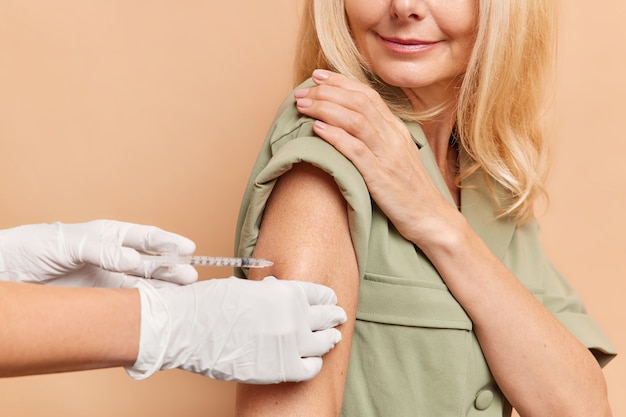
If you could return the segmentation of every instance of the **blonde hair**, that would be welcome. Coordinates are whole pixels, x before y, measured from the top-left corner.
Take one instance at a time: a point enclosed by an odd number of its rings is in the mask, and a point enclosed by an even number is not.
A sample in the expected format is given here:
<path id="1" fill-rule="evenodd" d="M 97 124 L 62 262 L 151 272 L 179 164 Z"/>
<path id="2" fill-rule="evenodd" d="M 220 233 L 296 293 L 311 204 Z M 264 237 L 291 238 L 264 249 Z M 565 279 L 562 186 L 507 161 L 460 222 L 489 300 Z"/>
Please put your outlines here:
<path id="1" fill-rule="evenodd" d="M 548 86 L 553 73 L 556 44 L 556 14 L 554 0 L 478 0 L 478 22 L 474 47 L 458 93 L 456 128 L 461 144 L 474 162 L 459 173 L 458 182 L 480 169 L 504 188 L 510 197 L 501 206 L 501 216 L 511 216 L 520 223 L 532 217 L 535 202 L 541 197 L 547 197 L 544 184 L 547 167 L 547 154 L 545 122 Z M 413 113 L 405 94 L 397 88 L 386 84 L 370 72 L 351 35 L 342 0 L 306 0 L 300 30 L 294 72 L 297 85 L 309 77 L 315 68 L 329 69 L 369 84 L 381 94 L 395 114 L 406 120 L 419 121 L 430 115 Z M 494 198 L 499 201 L 493 188 Z"/>

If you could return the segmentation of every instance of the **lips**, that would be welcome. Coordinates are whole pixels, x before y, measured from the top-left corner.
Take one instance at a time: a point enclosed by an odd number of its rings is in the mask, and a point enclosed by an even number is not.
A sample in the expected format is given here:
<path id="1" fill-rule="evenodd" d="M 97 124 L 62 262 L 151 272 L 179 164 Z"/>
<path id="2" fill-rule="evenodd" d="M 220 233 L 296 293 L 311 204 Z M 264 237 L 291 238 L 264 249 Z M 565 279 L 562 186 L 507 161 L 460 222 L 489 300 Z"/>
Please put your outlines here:
<path id="1" fill-rule="evenodd" d="M 380 38 L 385 46 L 390 50 L 397 53 L 414 53 L 424 51 L 429 49 L 438 43 L 436 42 L 426 41 L 413 39 L 391 38 L 381 36 Z"/>

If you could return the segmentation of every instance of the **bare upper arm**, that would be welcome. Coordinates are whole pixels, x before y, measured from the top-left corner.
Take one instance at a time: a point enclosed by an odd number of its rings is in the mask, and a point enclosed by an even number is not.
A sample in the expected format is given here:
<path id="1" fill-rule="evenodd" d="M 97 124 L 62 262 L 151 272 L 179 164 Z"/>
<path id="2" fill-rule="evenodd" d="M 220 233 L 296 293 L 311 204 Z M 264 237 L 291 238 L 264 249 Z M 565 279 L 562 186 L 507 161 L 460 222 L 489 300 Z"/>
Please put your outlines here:
<path id="1" fill-rule="evenodd" d="M 261 416 L 337 416 L 340 412 L 348 364 L 358 296 L 358 268 L 349 230 L 346 203 L 333 179 L 322 171 L 306 163 L 300 163 L 280 178 L 274 189 L 266 207 L 254 256 L 271 259 L 275 262 L 271 269 L 251 271 L 250 278 L 259 280 L 270 273 L 280 279 L 296 279 L 324 284 L 334 289 L 338 298 L 338 304 L 346 310 L 348 322 L 340 327 L 343 339 L 333 350 L 324 357 L 324 365 L 319 375 L 311 381 L 294 384 L 290 383 L 262 386 L 240 385 L 237 394 L 237 413 L 238 417 Z"/>

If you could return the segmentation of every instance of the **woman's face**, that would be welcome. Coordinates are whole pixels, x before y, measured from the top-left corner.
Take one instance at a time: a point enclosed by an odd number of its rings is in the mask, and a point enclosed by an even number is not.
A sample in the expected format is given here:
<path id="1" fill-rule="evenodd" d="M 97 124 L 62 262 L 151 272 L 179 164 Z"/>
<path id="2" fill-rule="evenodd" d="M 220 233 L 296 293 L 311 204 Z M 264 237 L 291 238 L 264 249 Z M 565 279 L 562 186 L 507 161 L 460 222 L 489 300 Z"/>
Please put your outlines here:
<path id="1" fill-rule="evenodd" d="M 454 79 L 465 72 L 474 41 L 475 28 L 477 23 L 477 0 L 345 0 L 345 7 L 352 33 L 357 47 L 368 63 L 371 70 L 388 84 L 405 89 L 416 90 L 441 86 L 446 89 Z"/>

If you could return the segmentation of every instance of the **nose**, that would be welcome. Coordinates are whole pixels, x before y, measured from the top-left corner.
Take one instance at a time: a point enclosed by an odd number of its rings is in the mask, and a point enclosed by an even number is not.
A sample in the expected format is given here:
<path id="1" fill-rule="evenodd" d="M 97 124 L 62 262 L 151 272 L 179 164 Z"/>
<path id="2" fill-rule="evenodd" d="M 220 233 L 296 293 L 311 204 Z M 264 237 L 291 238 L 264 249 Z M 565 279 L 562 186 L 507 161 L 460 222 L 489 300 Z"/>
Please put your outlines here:
<path id="1" fill-rule="evenodd" d="M 401 20 L 421 20 L 424 18 L 426 11 L 426 6 L 424 0 L 391 0 L 391 5 L 390 10 L 392 17 Z"/>

